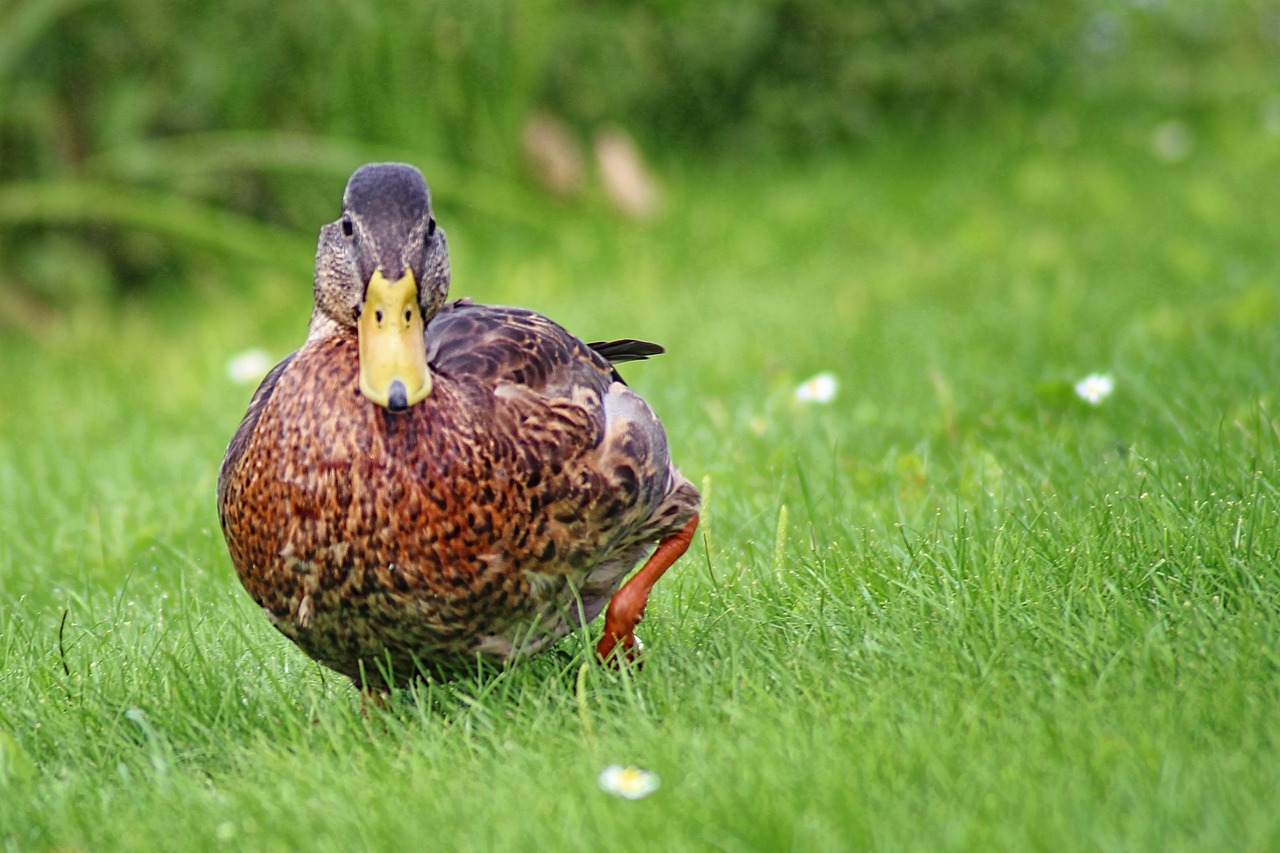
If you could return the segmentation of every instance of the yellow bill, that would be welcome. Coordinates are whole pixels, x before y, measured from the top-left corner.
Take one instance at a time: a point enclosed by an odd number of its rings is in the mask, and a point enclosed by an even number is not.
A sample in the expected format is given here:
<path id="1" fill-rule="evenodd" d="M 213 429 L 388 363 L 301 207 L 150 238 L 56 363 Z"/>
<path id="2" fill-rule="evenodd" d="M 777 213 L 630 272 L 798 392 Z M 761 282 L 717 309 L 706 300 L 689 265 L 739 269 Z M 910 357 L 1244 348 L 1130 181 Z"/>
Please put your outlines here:
<path id="1" fill-rule="evenodd" d="M 432 383 L 427 363 L 423 321 L 413 272 L 409 270 L 395 282 L 387 280 L 380 271 L 375 271 L 369 283 L 358 323 L 360 390 L 367 399 L 392 411 L 402 411 L 426 398 L 431 393 Z"/>

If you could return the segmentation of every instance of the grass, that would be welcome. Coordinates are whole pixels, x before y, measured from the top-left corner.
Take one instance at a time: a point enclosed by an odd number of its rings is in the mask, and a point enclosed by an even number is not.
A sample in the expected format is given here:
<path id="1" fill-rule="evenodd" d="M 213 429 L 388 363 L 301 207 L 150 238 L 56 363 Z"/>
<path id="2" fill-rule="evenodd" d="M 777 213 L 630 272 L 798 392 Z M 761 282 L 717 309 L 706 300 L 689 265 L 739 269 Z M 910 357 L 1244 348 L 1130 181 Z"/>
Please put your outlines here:
<path id="1" fill-rule="evenodd" d="M 1063 112 L 923 140 L 904 136 L 810 164 L 668 163 L 668 213 L 646 228 L 564 206 L 495 222 L 482 211 L 439 210 L 454 252 L 456 293 L 538 307 L 589 339 L 635 335 L 665 342 L 670 355 L 625 371 L 666 420 L 679 463 L 708 494 L 697 544 L 657 590 L 642 630 L 651 657 L 643 671 L 615 673 L 591 664 L 589 635 L 501 674 L 399 694 L 385 713 L 363 713 L 357 692 L 276 636 L 236 583 L 218 531 L 212 496 L 218 461 L 250 393 L 224 378 L 228 357 L 252 345 L 283 355 L 301 340 L 310 303 L 306 279 L 214 266 L 175 292 L 88 306 L 0 340 L 0 697 L 0 846 L 7 850 L 194 849 L 667 849 L 1276 849 L 1280 835 L 1274 804 L 1280 784 L 1280 433 L 1276 421 L 1280 150 L 1247 109 L 1199 117 L 1189 157 L 1170 164 L 1151 154 L 1151 131 L 1165 116 Z M 612 762 L 636 762 L 661 774 L 661 790 L 642 802 L 617 801 L 596 790 L 596 773 Z M 796 406 L 791 389 L 821 369 L 837 374 L 841 393 L 830 406 Z M 1095 408 L 1075 398 L 1071 383 L 1094 370 L 1114 375 L 1116 394 Z"/>

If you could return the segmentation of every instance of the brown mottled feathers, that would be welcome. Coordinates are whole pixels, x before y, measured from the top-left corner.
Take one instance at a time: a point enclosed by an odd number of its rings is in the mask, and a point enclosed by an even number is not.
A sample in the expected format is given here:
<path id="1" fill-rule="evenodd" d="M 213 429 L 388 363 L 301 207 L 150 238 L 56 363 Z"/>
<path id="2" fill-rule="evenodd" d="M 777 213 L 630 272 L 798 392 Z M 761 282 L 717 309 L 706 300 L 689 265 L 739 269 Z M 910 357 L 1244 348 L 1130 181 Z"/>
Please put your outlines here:
<path id="1" fill-rule="evenodd" d="M 429 364 L 435 372 L 445 375 L 465 376 L 470 381 L 492 383 L 501 381 L 515 383 L 533 391 L 563 396 L 575 386 L 589 387 L 602 394 L 611 380 L 609 361 L 546 317 L 525 309 L 499 306 L 480 306 L 468 301 L 447 303 L 430 321 L 427 332 Z"/>
<path id="2" fill-rule="evenodd" d="M 270 373 L 256 393 L 225 457 L 218 483 L 219 513 L 233 562 L 246 588 L 279 629 L 312 657 L 372 688 L 425 671 L 445 674 L 481 655 L 503 659 L 540 650 L 598 614 L 631 568 L 660 539 L 681 529 L 697 512 L 698 493 L 670 462 L 662 425 L 644 402 L 617 379 L 611 362 L 648 357 L 662 349 L 636 340 L 587 345 L 541 315 L 523 309 L 475 305 L 463 299 L 443 305 L 425 327 L 434 389 L 424 401 L 396 415 L 369 402 L 359 393 L 356 332 L 347 329 L 309 342 Z"/>
<path id="3" fill-rule="evenodd" d="M 287 356 L 269 372 L 260 384 L 250 401 L 247 412 L 228 446 L 220 471 L 216 492 L 220 518 L 223 512 L 226 484 L 229 472 L 233 471 L 246 449 L 254 430 L 263 407 L 272 394 L 278 379 L 294 358 L 296 352 Z"/>
<path id="4" fill-rule="evenodd" d="M 476 358 L 476 351 L 483 351 L 486 359 L 495 360 L 501 356 L 514 354 L 522 358 L 538 355 L 536 351 L 521 350 L 518 342 L 532 330 L 551 324 L 545 317 L 520 309 L 489 307 L 483 325 L 491 326 L 494 319 L 520 320 L 502 332 L 503 341 L 496 346 L 472 347 L 458 359 L 450 361 L 448 351 L 444 360 L 456 369 L 466 367 L 455 362 Z M 295 355 L 291 353 L 268 373 L 251 399 L 248 410 L 227 451 L 223 472 L 232 467 L 243 452 L 249 436 L 252 432 L 263 403 L 269 398 L 280 375 Z M 665 349 L 660 344 L 634 339 L 586 343 L 586 347 L 603 357 L 612 365 L 640 360 L 664 353 Z M 462 298 L 446 304 L 437 315 L 431 329 L 432 334 L 441 335 L 434 340 L 430 353 L 439 355 L 446 328 L 452 333 L 452 339 L 465 338 L 465 328 L 481 325 L 474 320 L 465 324 L 467 311 L 455 309 L 475 307 L 471 298 Z M 224 477 L 219 476 L 217 497 L 220 508 L 223 501 Z M 617 370 L 611 369 L 612 381 L 625 382 Z M 503 365 L 509 374 L 518 369 L 510 362 Z M 543 342 L 541 349 L 551 349 L 547 342 Z M 581 355 L 580 349 L 574 346 L 574 354 Z M 520 377 L 512 375 L 512 381 L 521 381 Z M 530 374 L 542 372 L 534 369 Z"/>

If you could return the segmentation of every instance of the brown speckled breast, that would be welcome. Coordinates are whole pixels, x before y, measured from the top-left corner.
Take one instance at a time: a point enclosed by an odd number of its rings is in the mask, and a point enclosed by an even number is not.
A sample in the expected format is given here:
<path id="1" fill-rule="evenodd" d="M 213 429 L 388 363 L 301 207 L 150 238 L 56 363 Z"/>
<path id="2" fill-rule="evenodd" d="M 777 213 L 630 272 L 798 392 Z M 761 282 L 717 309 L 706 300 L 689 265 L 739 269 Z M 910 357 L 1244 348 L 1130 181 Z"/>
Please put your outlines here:
<path id="1" fill-rule="evenodd" d="M 685 481 L 673 482 L 665 445 L 652 447 L 645 430 L 622 424 L 627 433 L 613 438 L 601 391 L 611 380 L 572 387 L 578 399 L 532 392 L 522 385 L 452 375 L 439 366 L 431 396 L 405 413 L 393 414 L 368 402 L 358 393 L 355 335 L 341 334 L 308 344 L 264 382 L 228 454 L 219 484 L 219 511 L 233 564 L 245 587 L 280 630 L 314 658 L 372 688 L 425 670 L 445 672 L 482 654 L 502 658 L 541 649 L 594 615 L 650 541 L 683 523 L 696 506 L 697 494 Z M 669 511 L 659 525 L 653 520 L 676 487 L 687 487 L 689 512 Z M 618 461 L 618 446 L 630 444 L 624 456 L 636 462 Z M 582 590 L 590 590 L 592 601 L 584 608 Z"/>

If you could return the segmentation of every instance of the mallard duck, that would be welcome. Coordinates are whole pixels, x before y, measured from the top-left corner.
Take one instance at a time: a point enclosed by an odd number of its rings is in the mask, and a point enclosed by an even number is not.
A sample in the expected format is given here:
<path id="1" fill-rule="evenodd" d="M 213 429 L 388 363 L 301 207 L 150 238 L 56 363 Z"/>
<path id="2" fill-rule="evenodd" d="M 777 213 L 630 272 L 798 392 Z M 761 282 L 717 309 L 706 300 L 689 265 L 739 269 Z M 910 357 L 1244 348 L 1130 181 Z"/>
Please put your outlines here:
<path id="1" fill-rule="evenodd" d="M 224 457 L 216 490 L 221 525 L 236 573 L 273 625 L 311 657 L 373 692 L 425 675 L 447 677 L 484 659 L 504 660 L 537 653 L 608 609 L 596 654 L 607 661 L 636 655 L 635 631 L 655 581 L 687 549 L 698 523 L 699 493 L 670 460 L 664 428 L 650 407 L 622 381 L 613 363 L 648 357 L 662 348 L 635 340 L 587 344 L 534 311 L 447 300 L 451 274 L 444 231 L 434 218 L 428 187 L 418 169 L 402 164 L 370 164 L 354 172 L 345 189 L 341 216 L 320 230 L 314 281 L 314 308 L 304 345 L 274 368 L 257 389 Z M 652 549 L 645 565 L 623 585 L 627 573 Z"/>

